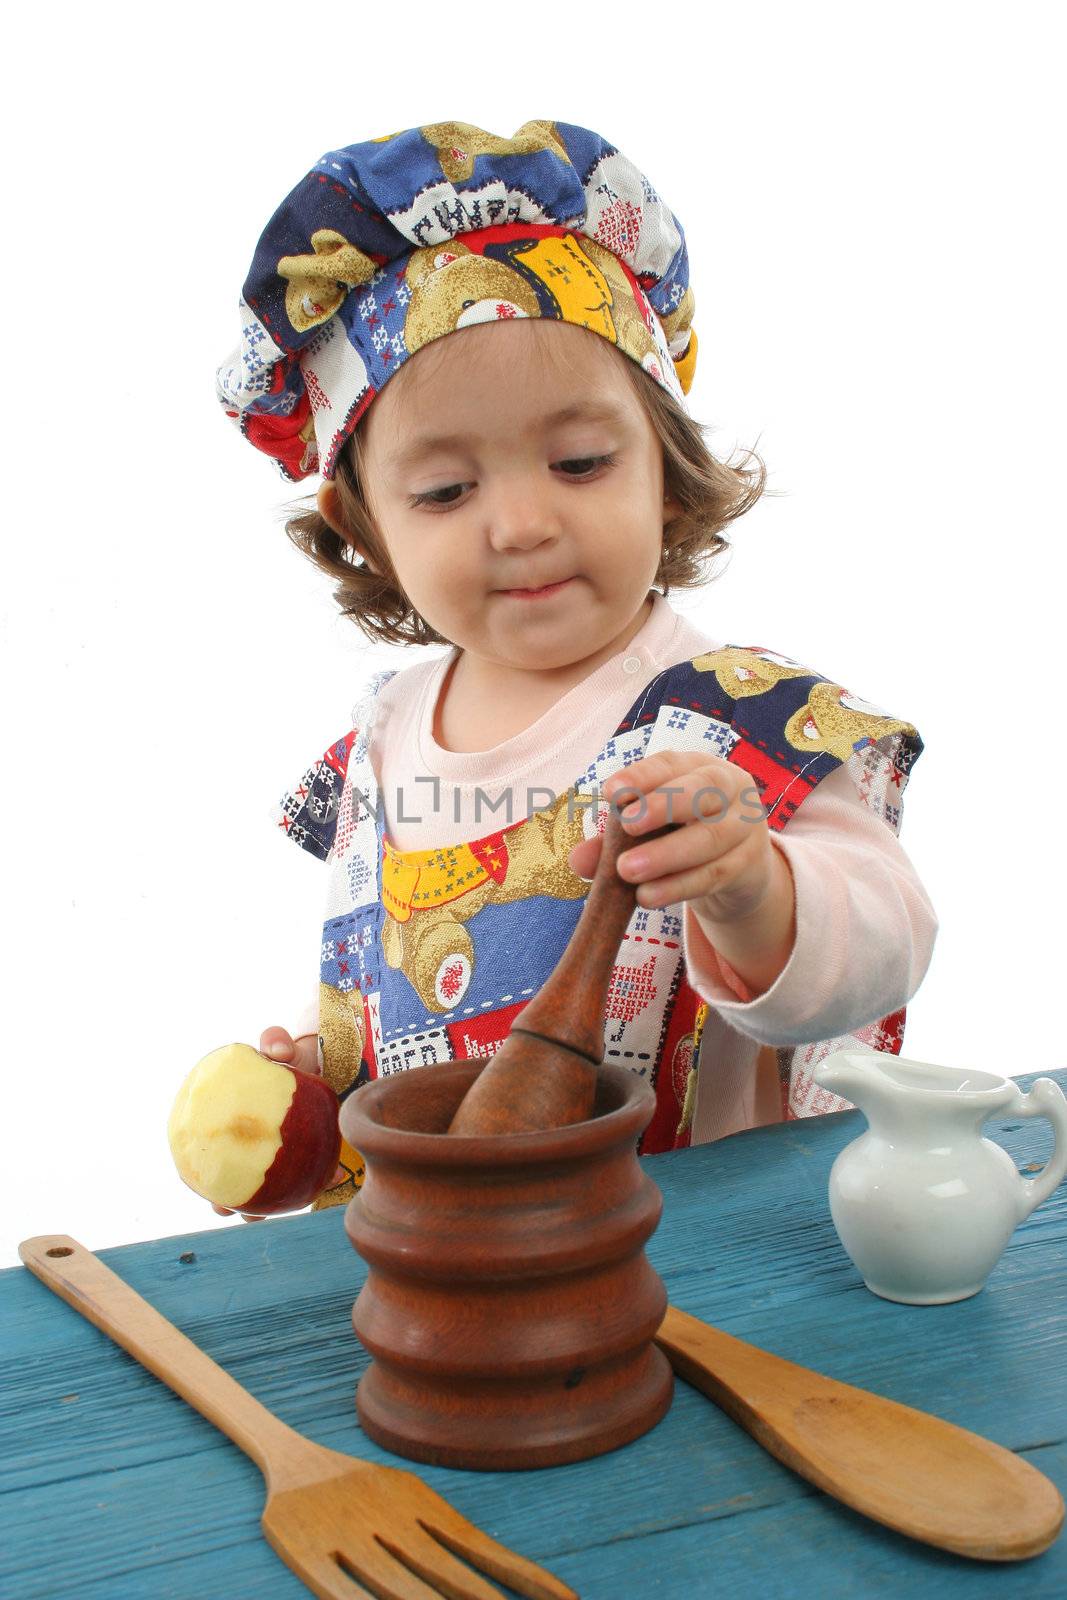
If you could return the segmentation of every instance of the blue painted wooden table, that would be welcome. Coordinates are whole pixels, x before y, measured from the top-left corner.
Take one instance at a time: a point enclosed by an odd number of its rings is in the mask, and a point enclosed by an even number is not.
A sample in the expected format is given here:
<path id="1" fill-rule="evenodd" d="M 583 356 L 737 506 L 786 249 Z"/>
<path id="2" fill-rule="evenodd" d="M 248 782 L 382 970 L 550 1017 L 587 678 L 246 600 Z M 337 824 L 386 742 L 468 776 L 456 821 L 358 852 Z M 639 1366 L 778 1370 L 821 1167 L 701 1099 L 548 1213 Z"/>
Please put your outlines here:
<path id="1" fill-rule="evenodd" d="M 511 1547 L 551 1568 L 588 1600 L 754 1593 L 759 1599 L 837 1596 L 1067 1596 L 1067 1533 L 1042 1557 L 1005 1567 L 973 1562 L 914 1543 L 852 1513 L 783 1467 L 699 1393 L 679 1381 L 671 1413 L 649 1435 L 617 1452 L 574 1466 L 520 1473 L 482 1474 L 415 1466 L 376 1448 L 357 1428 L 352 1392 L 366 1359 L 350 1328 L 350 1309 L 364 1271 L 343 1232 L 343 1210 L 334 1210 L 106 1250 L 101 1257 L 284 1420 L 324 1445 L 415 1470 L 458 1507 Z M 833 1156 L 866 1125 L 857 1111 L 747 1133 L 647 1163 L 665 1196 L 664 1220 L 648 1249 L 675 1305 L 773 1352 L 971 1428 L 1025 1456 L 1067 1491 L 1067 1183 L 1023 1224 L 981 1294 L 956 1305 L 918 1309 L 880 1301 L 867 1291 L 837 1241 L 826 1205 L 827 1176 Z M 217 1431 L 19 1266 L 0 1274 L 0 1593 L 7 1599 L 148 1600 L 299 1600 L 308 1593 L 259 1536 L 263 1489 L 259 1470 Z M 1046 1122 L 987 1125 L 1022 1167 L 1045 1158 L 1051 1142 Z"/>

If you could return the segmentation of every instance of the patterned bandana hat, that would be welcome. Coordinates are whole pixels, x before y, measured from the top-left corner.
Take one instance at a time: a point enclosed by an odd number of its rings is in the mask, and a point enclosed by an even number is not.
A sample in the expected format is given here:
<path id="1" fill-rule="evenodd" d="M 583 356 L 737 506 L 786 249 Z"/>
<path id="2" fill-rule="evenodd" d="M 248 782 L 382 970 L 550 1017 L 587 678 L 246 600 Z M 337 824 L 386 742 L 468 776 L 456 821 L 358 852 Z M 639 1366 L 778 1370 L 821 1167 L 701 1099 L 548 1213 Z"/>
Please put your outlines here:
<path id="1" fill-rule="evenodd" d="M 508 140 L 459 121 L 428 125 L 328 152 L 282 202 L 260 237 L 240 301 L 241 341 L 217 373 L 218 399 L 249 441 L 274 459 L 283 476 L 295 482 L 316 472 L 332 479 L 341 447 L 384 384 L 412 354 L 434 339 L 479 323 L 517 317 L 552 318 L 585 327 L 614 343 L 682 405 L 692 382 L 697 347 L 685 238 L 680 224 L 641 172 L 601 136 L 573 124 L 529 120 Z"/>

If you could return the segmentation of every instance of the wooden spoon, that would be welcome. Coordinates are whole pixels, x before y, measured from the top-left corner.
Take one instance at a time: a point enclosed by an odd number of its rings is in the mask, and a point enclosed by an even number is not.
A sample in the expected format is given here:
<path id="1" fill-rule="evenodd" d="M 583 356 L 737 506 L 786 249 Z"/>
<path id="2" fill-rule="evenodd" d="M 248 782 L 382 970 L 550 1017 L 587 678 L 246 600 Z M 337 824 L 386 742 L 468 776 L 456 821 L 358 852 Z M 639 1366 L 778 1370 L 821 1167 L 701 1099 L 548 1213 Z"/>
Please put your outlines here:
<path id="1" fill-rule="evenodd" d="M 636 886 L 620 878 L 617 865 L 620 854 L 638 841 L 626 833 L 619 816 L 622 805 L 640 792 L 619 790 L 611 798 L 597 868 L 579 920 L 559 962 L 536 996 L 522 1009 L 508 1036 L 483 1069 L 455 1111 L 448 1133 L 478 1135 L 542 1130 L 587 1120 L 593 1112 L 597 1073 L 604 1052 L 604 1017 L 608 988 L 621 941 L 636 904 Z M 680 824 L 672 823 L 640 836 L 642 845 L 676 829 Z"/>
<path id="2" fill-rule="evenodd" d="M 1064 1502 L 1056 1486 L 1034 1467 L 1005 1448 L 939 1418 L 823 1376 L 739 1340 L 671 1306 L 655 1338 L 679 1376 L 701 1390 L 781 1462 L 851 1508 L 910 1537 L 965 1556 L 988 1561 L 1009 1561 L 1035 1556 L 1052 1545 L 1064 1523 Z"/>

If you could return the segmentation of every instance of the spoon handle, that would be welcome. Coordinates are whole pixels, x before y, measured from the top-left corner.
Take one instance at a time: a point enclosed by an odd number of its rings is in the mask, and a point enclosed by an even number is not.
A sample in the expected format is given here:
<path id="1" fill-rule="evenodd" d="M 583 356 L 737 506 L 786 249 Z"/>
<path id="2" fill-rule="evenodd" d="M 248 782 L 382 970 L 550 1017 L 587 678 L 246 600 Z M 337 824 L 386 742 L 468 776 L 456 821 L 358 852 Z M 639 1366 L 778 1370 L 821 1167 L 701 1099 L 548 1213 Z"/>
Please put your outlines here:
<path id="1" fill-rule="evenodd" d="M 18 1245 L 21 1261 L 53 1292 L 128 1353 L 225 1434 L 273 1478 L 297 1454 L 308 1449 L 308 1442 L 259 1402 L 208 1355 L 87 1248 L 68 1235 L 32 1237 Z"/>
<path id="2" fill-rule="evenodd" d="M 826 1377 L 745 1343 L 671 1306 L 655 1338 L 680 1377 L 700 1389 L 782 1463 L 855 1510 L 913 1538 L 973 1558 L 990 1561 L 1016 1560 L 1040 1554 L 1056 1539 L 1064 1522 L 1064 1502 L 1056 1486 L 1043 1474 L 1005 1448 L 939 1418 Z"/>

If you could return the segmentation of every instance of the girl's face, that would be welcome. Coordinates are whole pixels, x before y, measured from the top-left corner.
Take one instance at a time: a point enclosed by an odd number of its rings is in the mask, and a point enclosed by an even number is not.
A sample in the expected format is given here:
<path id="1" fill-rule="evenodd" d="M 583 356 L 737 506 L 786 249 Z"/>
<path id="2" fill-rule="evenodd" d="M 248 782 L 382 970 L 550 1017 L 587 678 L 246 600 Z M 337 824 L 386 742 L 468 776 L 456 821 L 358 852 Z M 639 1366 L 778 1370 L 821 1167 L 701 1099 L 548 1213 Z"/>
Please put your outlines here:
<path id="1" fill-rule="evenodd" d="M 595 334 L 564 323 L 521 319 L 463 330 L 416 353 L 373 403 L 364 424 L 364 494 L 401 586 L 417 611 L 446 639 L 488 664 L 533 671 L 565 668 L 609 647 L 642 610 L 660 562 L 664 526 L 681 508 L 664 497 L 662 446 L 621 363 L 628 359 Z M 319 490 L 320 509 L 335 523 L 338 509 L 332 483 Z M 563 587 L 535 598 L 513 592 L 560 583 Z"/>

